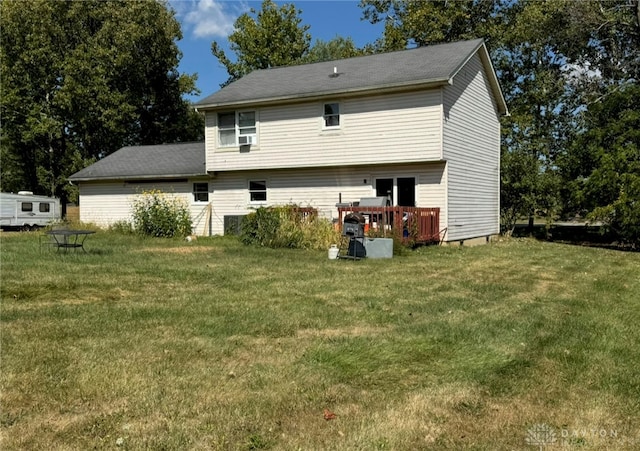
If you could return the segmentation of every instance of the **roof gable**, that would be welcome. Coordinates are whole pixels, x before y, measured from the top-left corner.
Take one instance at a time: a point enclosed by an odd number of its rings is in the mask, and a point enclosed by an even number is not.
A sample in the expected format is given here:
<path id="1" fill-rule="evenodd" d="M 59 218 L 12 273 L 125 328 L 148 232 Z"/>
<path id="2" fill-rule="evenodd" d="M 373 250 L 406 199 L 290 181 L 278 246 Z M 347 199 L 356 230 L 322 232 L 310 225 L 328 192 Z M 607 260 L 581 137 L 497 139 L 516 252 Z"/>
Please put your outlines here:
<path id="1" fill-rule="evenodd" d="M 205 160 L 205 142 L 186 143 L 140 146 L 130 146 L 124 147 L 69 177 L 70 181 L 115 180 L 129 178 L 159 178 L 197 176 L 206 175 Z"/>
<path id="2" fill-rule="evenodd" d="M 421 47 L 413 49 L 357 57 L 324 62 L 259 70 L 254 71 L 194 104 L 199 109 L 215 108 L 320 97 L 375 90 L 450 83 L 453 77 L 476 51 L 483 53 L 483 63 L 489 77 L 494 79 L 491 84 L 493 90 L 498 90 L 496 97 L 501 104 L 498 109 L 502 112 L 506 112 L 506 106 L 482 39 Z"/>

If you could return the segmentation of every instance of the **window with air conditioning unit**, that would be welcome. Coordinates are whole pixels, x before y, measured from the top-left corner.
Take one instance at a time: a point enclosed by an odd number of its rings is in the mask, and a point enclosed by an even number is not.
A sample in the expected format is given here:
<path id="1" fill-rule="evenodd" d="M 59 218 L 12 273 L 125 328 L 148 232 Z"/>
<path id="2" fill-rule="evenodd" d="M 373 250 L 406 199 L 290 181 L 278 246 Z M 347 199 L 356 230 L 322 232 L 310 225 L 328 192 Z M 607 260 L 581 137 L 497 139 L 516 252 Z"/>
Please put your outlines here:
<path id="1" fill-rule="evenodd" d="M 256 111 L 234 111 L 230 112 L 218 113 L 217 117 L 218 135 L 218 147 L 230 147 L 254 145 L 257 144 L 257 116 Z"/>

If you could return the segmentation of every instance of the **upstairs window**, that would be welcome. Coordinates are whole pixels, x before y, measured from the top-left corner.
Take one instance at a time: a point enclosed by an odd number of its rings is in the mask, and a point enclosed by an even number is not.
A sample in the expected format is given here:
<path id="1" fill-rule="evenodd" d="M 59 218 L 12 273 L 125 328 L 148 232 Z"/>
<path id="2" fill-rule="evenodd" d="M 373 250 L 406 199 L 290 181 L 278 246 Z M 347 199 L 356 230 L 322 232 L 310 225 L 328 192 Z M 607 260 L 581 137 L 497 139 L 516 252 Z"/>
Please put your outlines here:
<path id="1" fill-rule="evenodd" d="M 235 113 L 233 112 L 231 113 L 222 113 L 218 114 L 219 147 L 223 147 L 236 146 L 236 130 Z"/>
<path id="2" fill-rule="evenodd" d="M 193 183 L 193 194 L 195 202 L 209 202 L 208 183 Z"/>
<path id="3" fill-rule="evenodd" d="M 242 111 L 240 112 L 227 112 L 218 114 L 218 142 L 219 147 L 237 147 L 243 145 L 257 144 L 257 136 L 256 111 Z"/>
<path id="4" fill-rule="evenodd" d="M 324 128 L 338 128 L 340 125 L 340 112 L 339 103 L 324 103 L 324 113 L 323 117 L 324 121 Z"/>
<path id="5" fill-rule="evenodd" d="M 249 182 L 249 188 L 250 202 L 266 202 L 267 198 L 267 184 L 265 180 L 253 180 Z"/>

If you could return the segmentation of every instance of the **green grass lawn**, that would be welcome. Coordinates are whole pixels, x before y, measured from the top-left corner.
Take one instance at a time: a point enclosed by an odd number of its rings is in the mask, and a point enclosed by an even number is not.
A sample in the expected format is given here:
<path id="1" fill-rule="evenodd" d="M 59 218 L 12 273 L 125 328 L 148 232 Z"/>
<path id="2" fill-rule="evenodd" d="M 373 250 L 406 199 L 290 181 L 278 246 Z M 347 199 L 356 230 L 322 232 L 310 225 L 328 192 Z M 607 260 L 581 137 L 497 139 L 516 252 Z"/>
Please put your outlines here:
<path id="1" fill-rule="evenodd" d="M 401 450 L 431 449 L 524 450 L 565 446 L 581 450 L 638 449 L 640 441 L 640 254 L 513 239 L 475 248 L 427 247 L 390 260 L 330 261 L 326 252 L 248 248 L 229 238 L 200 239 L 191 243 L 174 240 L 148 240 L 100 232 L 86 240 L 88 254 L 40 250 L 36 233 L 1 233 L 1 306 L 0 447 L 4 450 L 168 449 Z M 326 422 L 322 410 L 329 409 L 338 416 Z"/>

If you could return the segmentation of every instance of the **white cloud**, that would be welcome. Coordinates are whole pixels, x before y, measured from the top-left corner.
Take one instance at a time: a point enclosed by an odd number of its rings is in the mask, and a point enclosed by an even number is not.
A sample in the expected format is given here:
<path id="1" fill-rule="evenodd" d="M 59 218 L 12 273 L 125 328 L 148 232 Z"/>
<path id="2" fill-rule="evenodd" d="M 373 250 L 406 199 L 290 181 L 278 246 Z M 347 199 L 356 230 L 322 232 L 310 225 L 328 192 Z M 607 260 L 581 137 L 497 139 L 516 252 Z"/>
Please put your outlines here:
<path id="1" fill-rule="evenodd" d="M 197 38 L 216 37 L 226 37 L 234 31 L 233 25 L 237 17 L 244 12 L 248 10 L 247 4 L 243 1 L 201 0 L 179 1 L 171 1 L 171 4 L 176 11 L 178 19 L 183 23 L 183 30 L 190 32 Z"/>

